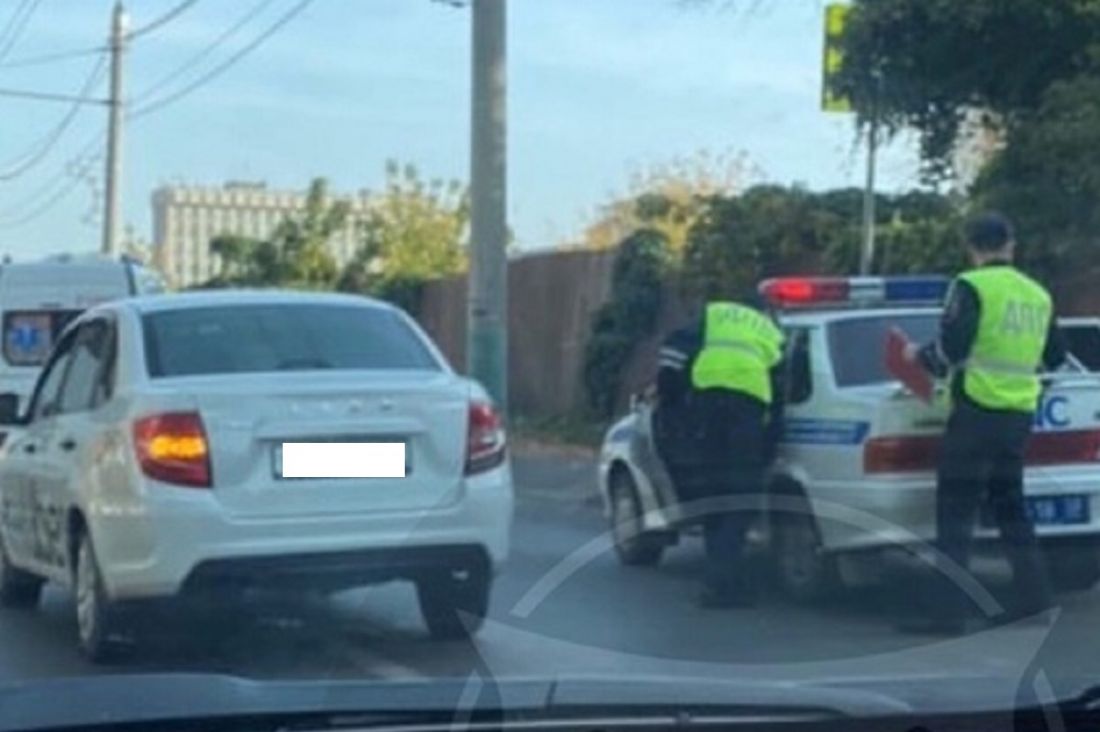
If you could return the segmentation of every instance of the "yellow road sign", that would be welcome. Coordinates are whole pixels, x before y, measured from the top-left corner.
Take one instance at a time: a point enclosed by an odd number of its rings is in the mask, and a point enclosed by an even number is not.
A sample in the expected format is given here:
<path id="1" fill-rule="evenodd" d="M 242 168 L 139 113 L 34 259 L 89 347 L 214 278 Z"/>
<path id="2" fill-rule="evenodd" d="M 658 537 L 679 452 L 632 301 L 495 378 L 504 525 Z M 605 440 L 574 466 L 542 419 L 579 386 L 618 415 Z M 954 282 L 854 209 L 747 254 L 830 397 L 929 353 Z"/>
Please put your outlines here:
<path id="1" fill-rule="evenodd" d="M 832 83 L 843 64 L 843 52 L 841 46 L 841 42 L 851 5 L 834 3 L 826 6 L 822 86 L 822 110 L 830 112 L 849 112 L 853 110 L 848 98 L 836 94 L 831 88 Z"/>

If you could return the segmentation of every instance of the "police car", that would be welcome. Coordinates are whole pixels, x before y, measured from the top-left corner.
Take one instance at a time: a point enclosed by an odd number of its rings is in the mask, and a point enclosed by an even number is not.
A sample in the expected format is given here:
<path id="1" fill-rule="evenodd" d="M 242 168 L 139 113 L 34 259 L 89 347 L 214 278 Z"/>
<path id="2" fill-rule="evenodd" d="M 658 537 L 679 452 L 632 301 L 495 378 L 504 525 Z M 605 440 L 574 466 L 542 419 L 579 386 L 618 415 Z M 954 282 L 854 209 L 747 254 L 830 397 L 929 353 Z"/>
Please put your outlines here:
<path id="1" fill-rule="evenodd" d="M 879 579 L 887 554 L 914 548 L 935 536 L 935 470 L 938 447 L 949 410 L 946 384 L 940 384 L 931 405 L 918 400 L 887 372 L 883 355 L 887 331 L 895 325 L 917 343 L 935 338 L 948 280 L 937 277 L 865 278 L 784 278 L 763 282 L 760 292 L 775 309 L 787 338 L 785 433 L 759 509 L 760 521 L 751 536 L 768 550 L 779 585 L 797 600 L 815 599 L 842 584 L 862 583 Z M 1053 581 L 1062 589 L 1086 589 L 1100 580 L 1100 378 L 1094 373 L 1100 360 L 1100 326 L 1096 320 L 1078 319 L 1061 322 L 1072 354 L 1060 372 L 1044 375 L 1044 391 L 1027 451 L 1025 487 L 1029 510 L 1050 560 Z M 618 557 L 625 564 L 656 565 L 666 548 L 697 523 L 679 500 L 654 440 L 656 403 L 636 396 L 630 414 L 609 428 L 599 459 L 599 485 Z M 982 516 L 975 551 L 992 546 L 997 535 L 989 516 Z"/>

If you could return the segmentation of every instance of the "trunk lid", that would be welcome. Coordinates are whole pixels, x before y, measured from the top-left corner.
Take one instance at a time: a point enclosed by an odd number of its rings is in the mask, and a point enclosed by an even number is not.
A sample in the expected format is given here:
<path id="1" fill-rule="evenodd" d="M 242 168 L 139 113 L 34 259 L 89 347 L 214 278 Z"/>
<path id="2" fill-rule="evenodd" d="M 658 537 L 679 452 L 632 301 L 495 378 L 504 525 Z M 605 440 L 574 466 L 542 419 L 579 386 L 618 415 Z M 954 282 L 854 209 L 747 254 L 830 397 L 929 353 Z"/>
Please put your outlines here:
<path id="1" fill-rule="evenodd" d="M 264 373 L 163 379 L 163 386 L 189 395 L 200 413 L 209 440 L 214 494 L 232 514 L 249 517 L 269 517 L 413 510 L 442 506 L 456 501 L 462 486 L 470 392 L 467 381 L 446 372 L 404 371 L 313 371 L 271 374 Z M 276 451 L 285 442 L 406 442 L 407 474 L 402 478 L 340 479 L 283 479 L 277 474 Z"/>
<path id="2" fill-rule="evenodd" d="M 1027 446 L 1026 464 L 1051 468 L 1100 464 L 1100 376 L 1087 373 L 1058 373 L 1044 376 L 1045 387 L 1034 419 L 1033 430 Z M 939 386 L 933 404 L 925 404 L 896 384 L 851 389 L 858 400 L 865 400 L 873 415 L 869 425 L 868 444 L 873 445 L 880 439 L 894 440 L 894 447 L 903 442 L 898 454 L 904 456 L 899 465 L 908 465 L 926 472 L 934 471 L 941 438 L 951 409 L 945 386 Z"/>

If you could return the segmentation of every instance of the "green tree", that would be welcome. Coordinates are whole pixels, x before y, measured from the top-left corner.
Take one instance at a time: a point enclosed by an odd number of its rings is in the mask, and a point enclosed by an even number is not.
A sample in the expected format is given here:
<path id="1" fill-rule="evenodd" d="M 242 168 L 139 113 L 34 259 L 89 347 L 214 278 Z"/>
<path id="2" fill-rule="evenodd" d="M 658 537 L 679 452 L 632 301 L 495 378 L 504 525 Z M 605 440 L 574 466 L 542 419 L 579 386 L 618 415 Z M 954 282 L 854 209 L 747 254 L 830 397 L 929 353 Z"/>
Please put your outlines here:
<path id="1" fill-rule="evenodd" d="M 590 336 L 586 344 L 583 376 L 590 408 L 601 417 L 609 417 L 618 405 L 622 376 L 637 345 L 652 333 L 660 313 L 663 280 L 668 254 L 668 240 L 662 232 L 652 229 L 639 229 L 623 240 L 618 248 L 613 268 L 610 299 L 593 315 Z"/>
<path id="2" fill-rule="evenodd" d="M 216 237 L 210 242 L 210 252 L 217 257 L 220 267 L 220 272 L 215 279 L 217 283 L 230 283 L 240 280 L 249 269 L 254 251 L 259 242 L 254 238 L 230 234 L 224 234 Z"/>
<path id="3" fill-rule="evenodd" d="M 824 261 L 834 238 L 843 234 L 844 218 L 820 205 L 820 196 L 799 188 L 768 185 L 753 187 L 738 197 L 713 197 L 708 203 L 707 210 L 690 233 L 683 262 L 683 280 L 686 292 L 691 296 L 704 299 L 746 297 L 761 279 L 785 273 L 822 271 L 826 267 Z"/>
<path id="4" fill-rule="evenodd" d="M 913 128 L 920 136 L 926 171 L 931 178 L 947 178 L 966 131 L 966 120 L 979 120 L 1000 143 L 990 153 L 972 188 L 972 206 L 1001 208 L 1018 223 L 1023 264 L 1049 278 L 1095 262 L 1095 245 L 1090 235 L 1099 223 L 1094 213 L 1100 206 L 1100 148 L 1097 144 L 1100 103 L 1100 87 L 1095 79 L 1100 67 L 1100 3 L 1090 0 L 857 0 L 844 39 L 846 59 L 836 87 L 852 99 L 863 121 L 876 113 L 890 131 Z"/>
<path id="5" fill-rule="evenodd" d="M 235 235 L 217 236 L 210 244 L 210 250 L 221 261 L 221 273 L 208 286 L 275 286 L 314 289 L 332 289 L 340 271 L 329 248 L 331 237 L 347 225 L 349 207 L 345 201 L 331 201 L 326 181 L 319 177 L 311 182 L 303 212 L 299 215 L 286 217 L 277 227 L 269 239 L 261 240 Z"/>
<path id="6" fill-rule="evenodd" d="M 387 182 L 383 191 L 373 197 L 361 225 L 362 242 L 355 256 L 340 276 L 338 286 L 343 291 L 368 292 L 395 300 L 409 309 L 414 309 L 422 282 L 461 273 L 468 267 L 465 240 L 469 218 L 469 200 L 465 187 L 456 181 L 423 181 L 415 167 L 390 161 L 386 167 Z"/>
<path id="7" fill-rule="evenodd" d="M 691 227 L 699 220 L 710 196 L 732 195 L 742 190 L 756 172 L 744 153 L 713 154 L 703 149 L 691 155 L 678 157 L 637 170 L 631 177 L 626 193 L 599 207 L 596 217 L 585 229 L 577 246 L 590 249 L 607 249 L 618 245 L 638 229 L 647 228 L 661 232 L 667 239 L 671 253 L 678 257 L 683 253 Z"/>
<path id="8" fill-rule="evenodd" d="M 876 114 L 889 130 L 914 129 L 920 134 L 923 154 L 933 177 L 950 173 L 950 158 L 968 110 L 988 112 L 988 123 L 1011 126 L 1031 115 L 1038 107 L 1051 84 L 1094 69 L 1100 21 L 1100 6 L 1092 0 L 856 0 L 847 24 L 844 41 L 845 61 L 835 88 L 850 98 L 863 121 Z"/>
<path id="9" fill-rule="evenodd" d="M 857 189 L 840 189 L 816 193 L 795 187 L 769 185 L 753 187 L 740 196 L 711 198 L 705 213 L 690 233 L 681 270 L 684 292 L 695 299 L 738 298 L 749 296 L 761 279 L 791 273 L 849 274 L 858 270 L 861 229 L 862 192 Z M 876 204 L 878 232 L 877 271 L 900 273 L 953 272 L 962 265 L 963 250 L 960 245 L 961 207 L 959 200 L 923 190 L 894 195 L 878 195 Z"/>
<path id="10" fill-rule="evenodd" d="M 331 201 L 325 179 L 316 179 L 311 184 L 306 201 L 305 209 L 302 215 L 285 219 L 276 229 L 272 237 L 277 271 L 286 285 L 305 288 L 330 289 L 336 284 L 339 268 L 330 249 L 331 238 L 346 226 L 350 208 L 346 201 Z"/>
<path id="11" fill-rule="evenodd" d="M 1055 276 L 1095 263 L 1097 251 L 1096 233 L 1100 228 L 1100 81 L 1090 76 L 1054 83 L 1046 93 L 1036 113 L 1010 131 L 1004 149 L 983 172 L 975 186 L 976 204 L 1010 212 L 1024 235 L 1021 253 L 1026 264 L 1039 273 Z"/>

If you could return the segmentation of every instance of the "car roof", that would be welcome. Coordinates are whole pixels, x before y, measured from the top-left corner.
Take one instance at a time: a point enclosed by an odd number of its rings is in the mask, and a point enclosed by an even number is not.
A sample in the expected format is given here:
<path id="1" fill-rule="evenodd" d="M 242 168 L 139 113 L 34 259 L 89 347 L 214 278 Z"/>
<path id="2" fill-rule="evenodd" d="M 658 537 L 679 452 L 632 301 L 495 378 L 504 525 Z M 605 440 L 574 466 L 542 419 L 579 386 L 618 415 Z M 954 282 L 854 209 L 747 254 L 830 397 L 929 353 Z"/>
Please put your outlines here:
<path id="1" fill-rule="evenodd" d="M 855 319 L 893 317 L 905 317 L 917 315 L 939 317 L 942 307 L 889 307 L 841 308 L 822 310 L 791 310 L 778 312 L 778 318 L 781 324 L 792 326 L 810 326 Z"/>
<path id="2" fill-rule="evenodd" d="M 359 306 L 373 307 L 381 309 L 396 310 L 395 306 L 380 300 L 364 296 L 348 294 L 273 289 L 269 290 L 214 290 L 156 294 L 133 297 L 113 304 L 117 307 L 127 307 L 140 313 L 146 313 L 209 307 L 243 305 L 284 305 L 299 304 Z"/>

